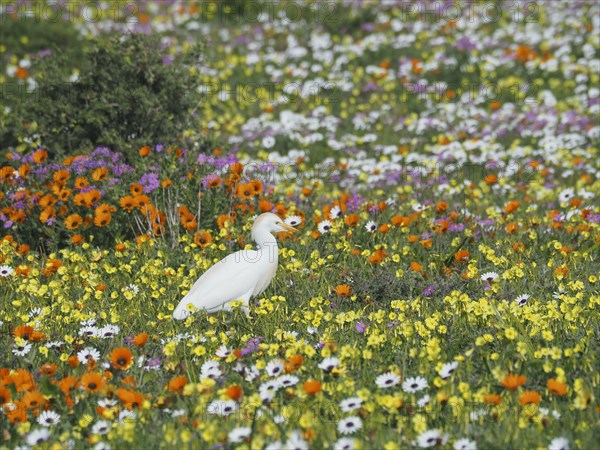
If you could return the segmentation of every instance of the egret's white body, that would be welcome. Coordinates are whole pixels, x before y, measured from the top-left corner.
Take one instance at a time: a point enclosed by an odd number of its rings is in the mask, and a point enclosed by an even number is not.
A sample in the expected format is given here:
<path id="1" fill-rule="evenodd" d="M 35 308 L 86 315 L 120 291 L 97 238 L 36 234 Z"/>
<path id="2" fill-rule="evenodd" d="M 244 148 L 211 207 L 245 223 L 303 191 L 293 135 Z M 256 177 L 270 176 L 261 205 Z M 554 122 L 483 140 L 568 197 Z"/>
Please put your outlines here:
<path id="1" fill-rule="evenodd" d="M 278 247 L 273 232 L 296 231 L 296 229 L 284 223 L 277 215 L 270 213 L 260 214 L 252 228 L 252 237 L 257 245 L 257 250 L 242 250 L 229 255 L 211 267 L 198 279 L 184 298 L 180 301 L 173 314 L 174 319 L 186 319 L 191 313 L 189 305 L 193 305 L 196 309 L 206 311 L 210 313 L 229 309 L 229 303 L 238 300 L 243 302 L 242 308 L 247 312 L 250 298 L 263 292 L 269 285 L 276 273 L 278 264 Z"/>

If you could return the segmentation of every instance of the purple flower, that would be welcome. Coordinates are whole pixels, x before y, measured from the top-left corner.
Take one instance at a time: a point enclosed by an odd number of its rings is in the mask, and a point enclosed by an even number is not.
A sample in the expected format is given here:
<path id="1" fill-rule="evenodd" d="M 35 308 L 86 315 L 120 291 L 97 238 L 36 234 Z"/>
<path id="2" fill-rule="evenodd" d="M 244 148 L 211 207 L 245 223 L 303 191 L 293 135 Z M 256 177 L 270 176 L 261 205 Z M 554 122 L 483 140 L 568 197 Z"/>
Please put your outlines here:
<path id="1" fill-rule="evenodd" d="M 159 179 L 158 174 L 150 172 L 152 173 L 147 173 L 143 175 L 140 179 L 139 184 L 143 186 L 143 193 L 149 193 L 159 187 Z"/>
<path id="2" fill-rule="evenodd" d="M 424 295 L 428 297 L 432 295 L 436 290 L 434 285 L 431 284 L 424 290 L 423 295 Z"/>
<path id="3" fill-rule="evenodd" d="M 360 333 L 364 333 L 368 325 L 366 324 L 362 321 L 361 321 L 356 324 L 356 330 Z"/>

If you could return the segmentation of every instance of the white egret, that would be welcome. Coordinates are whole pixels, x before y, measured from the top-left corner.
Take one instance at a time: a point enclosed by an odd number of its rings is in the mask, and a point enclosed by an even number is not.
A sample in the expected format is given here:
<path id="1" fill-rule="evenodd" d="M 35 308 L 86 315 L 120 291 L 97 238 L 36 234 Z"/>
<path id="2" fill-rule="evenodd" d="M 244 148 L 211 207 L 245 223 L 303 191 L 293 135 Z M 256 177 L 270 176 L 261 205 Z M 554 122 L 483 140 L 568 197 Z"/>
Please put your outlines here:
<path id="1" fill-rule="evenodd" d="M 272 213 L 265 213 L 256 218 L 251 234 L 252 238 L 257 243 L 257 250 L 243 250 L 230 254 L 207 270 L 195 283 L 187 294 L 178 304 L 173 314 L 174 319 L 186 319 L 192 312 L 191 305 L 197 309 L 211 313 L 230 309 L 230 302 L 238 300 L 243 301 L 242 308 L 247 314 L 250 298 L 263 292 L 268 286 L 276 273 L 278 264 L 278 247 L 273 232 L 293 232 L 298 230 L 283 222 L 281 218 Z"/>

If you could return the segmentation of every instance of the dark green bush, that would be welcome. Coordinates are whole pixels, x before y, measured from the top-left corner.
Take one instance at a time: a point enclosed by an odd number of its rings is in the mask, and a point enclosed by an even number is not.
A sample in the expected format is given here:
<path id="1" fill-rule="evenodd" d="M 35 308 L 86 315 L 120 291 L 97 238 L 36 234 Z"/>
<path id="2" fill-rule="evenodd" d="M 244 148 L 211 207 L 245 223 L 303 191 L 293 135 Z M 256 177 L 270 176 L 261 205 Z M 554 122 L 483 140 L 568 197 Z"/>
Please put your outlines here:
<path id="1" fill-rule="evenodd" d="M 168 56 L 161 48 L 159 37 L 139 34 L 102 38 L 91 41 L 77 81 L 69 81 L 64 75 L 65 60 L 62 54 L 47 58 L 41 62 L 37 78 L 38 86 L 19 106 L 16 116 L 22 119 L 22 138 L 33 133 L 39 134 L 42 145 L 52 153 L 59 155 L 104 146 L 127 153 L 143 145 L 161 142 L 169 144 L 182 144 L 182 132 L 193 124 L 191 112 L 196 104 L 196 89 L 197 79 L 190 71 L 190 67 L 199 57 L 200 46 L 167 64 L 164 59 Z"/>

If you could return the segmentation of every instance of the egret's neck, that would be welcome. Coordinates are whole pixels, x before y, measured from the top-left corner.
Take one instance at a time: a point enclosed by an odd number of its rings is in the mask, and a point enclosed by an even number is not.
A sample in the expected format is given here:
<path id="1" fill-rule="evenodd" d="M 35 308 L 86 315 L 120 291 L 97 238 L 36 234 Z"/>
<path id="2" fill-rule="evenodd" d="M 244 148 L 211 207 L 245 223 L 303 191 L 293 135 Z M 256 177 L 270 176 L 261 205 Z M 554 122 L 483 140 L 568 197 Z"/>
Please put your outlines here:
<path id="1" fill-rule="evenodd" d="M 268 231 L 264 230 L 258 230 L 252 234 L 252 236 L 257 245 L 259 250 L 263 249 L 272 248 L 277 249 L 277 243 L 276 239 L 273 234 Z"/>

